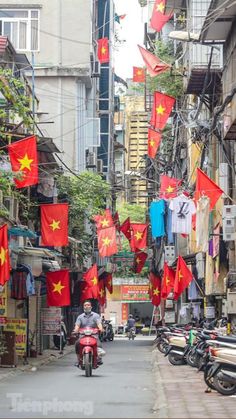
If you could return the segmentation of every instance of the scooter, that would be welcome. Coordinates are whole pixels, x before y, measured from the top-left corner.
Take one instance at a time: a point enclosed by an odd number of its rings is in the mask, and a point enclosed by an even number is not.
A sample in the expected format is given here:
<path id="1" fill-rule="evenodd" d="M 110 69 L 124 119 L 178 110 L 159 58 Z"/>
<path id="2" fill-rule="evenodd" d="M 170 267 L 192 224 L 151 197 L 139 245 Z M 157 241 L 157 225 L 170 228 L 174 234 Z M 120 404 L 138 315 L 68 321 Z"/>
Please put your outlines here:
<path id="1" fill-rule="evenodd" d="M 101 363 L 101 357 L 106 353 L 100 348 L 98 348 L 97 343 L 98 329 L 91 328 L 87 327 L 89 328 L 84 328 L 79 331 L 80 336 L 79 347 L 79 367 L 85 371 L 85 377 L 92 377 L 92 370 L 98 368 Z"/>
<path id="2" fill-rule="evenodd" d="M 131 327 L 128 332 L 128 336 L 129 340 L 134 340 L 134 339 L 136 336 L 136 331 L 134 327 Z"/>
<path id="3" fill-rule="evenodd" d="M 106 320 L 103 324 L 104 332 L 103 330 L 102 337 L 102 341 L 113 341 L 114 339 L 114 333 L 112 325 L 110 320 Z"/>

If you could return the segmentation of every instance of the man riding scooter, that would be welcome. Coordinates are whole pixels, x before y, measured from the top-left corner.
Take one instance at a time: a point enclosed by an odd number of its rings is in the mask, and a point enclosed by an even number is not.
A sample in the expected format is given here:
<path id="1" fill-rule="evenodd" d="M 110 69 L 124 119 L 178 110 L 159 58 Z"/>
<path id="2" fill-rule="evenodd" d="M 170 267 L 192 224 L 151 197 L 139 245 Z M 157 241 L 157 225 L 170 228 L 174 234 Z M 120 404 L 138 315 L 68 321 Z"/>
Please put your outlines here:
<path id="1" fill-rule="evenodd" d="M 132 314 L 130 314 L 127 322 L 126 332 L 128 337 L 133 339 L 135 335 L 136 330 L 135 329 L 135 319 L 134 319 Z"/>
<path id="2" fill-rule="evenodd" d="M 75 327 L 72 333 L 77 334 L 79 334 L 80 330 L 80 329 L 89 328 L 97 329 L 101 332 L 103 332 L 103 329 L 101 320 L 100 316 L 96 313 L 92 311 L 92 307 L 91 302 L 86 300 L 83 305 L 84 313 L 78 316 L 75 325 Z M 79 366 L 80 358 L 80 336 L 75 343 L 75 350 L 77 355 L 78 363 L 76 366 Z M 100 365 L 103 363 L 101 357 L 99 357 L 98 360 L 98 364 Z M 98 335 L 96 337 L 99 347 Z"/>

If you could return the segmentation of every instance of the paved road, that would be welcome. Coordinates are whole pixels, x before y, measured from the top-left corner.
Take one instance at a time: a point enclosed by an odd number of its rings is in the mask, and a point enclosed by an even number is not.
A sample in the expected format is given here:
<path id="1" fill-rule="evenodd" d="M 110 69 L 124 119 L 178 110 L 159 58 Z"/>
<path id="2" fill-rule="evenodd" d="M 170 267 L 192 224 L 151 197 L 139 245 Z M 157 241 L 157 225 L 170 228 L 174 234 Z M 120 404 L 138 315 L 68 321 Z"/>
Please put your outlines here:
<path id="1" fill-rule="evenodd" d="M 115 342 L 105 344 L 106 355 L 104 359 L 104 365 L 94 372 L 94 377 L 86 378 L 83 372 L 74 367 L 75 355 L 71 354 L 59 360 L 46 365 L 35 371 L 25 372 L 20 375 L 4 380 L 0 384 L 0 418 L 41 418 L 45 417 L 56 418 L 82 418 L 86 417 L 99 418 L 150 418 L 155 417 L 152 411 L 154 403 L 154 375 L 152 371 L 151 359 L 152 339 L 138 338 L 133 342 L 118 337 Z"/>

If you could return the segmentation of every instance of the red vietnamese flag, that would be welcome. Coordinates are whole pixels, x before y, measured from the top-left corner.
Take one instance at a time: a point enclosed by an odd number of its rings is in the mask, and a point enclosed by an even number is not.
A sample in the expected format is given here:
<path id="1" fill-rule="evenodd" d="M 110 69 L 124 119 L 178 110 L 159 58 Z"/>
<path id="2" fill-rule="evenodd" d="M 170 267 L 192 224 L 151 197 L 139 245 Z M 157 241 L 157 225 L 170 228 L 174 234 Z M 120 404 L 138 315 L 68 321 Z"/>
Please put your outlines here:
<path id="1" fill-rule="evenodd" d="M 196 190 L 194 196 L 195 202 L 197 202 L 202 195 L 209 197 L 210 201 L 210 210 L 212 210 L 215 206 L 218 200 L 223 193 L 224 193 L 219 186 L 206 175 L 201 169 L 197 168 Z"/>
<path id="2" fill-rule="evenodd" d="M 88 282 L 82 281 L 84 282 L 80 282 L 80 304 L 82 304 L 85 300 L 89 300 L 94 298 L 93 287 L 91 287 L 86 283 Z"/>
<path id="3" fill-rule="evenodd" d="M 151 285 L 151 301 L 154 306 L 159 306 L 161 301 L 161 278 L 153 273 L 154 272 L 150 272 L 149 278 Z"/>
<path id="4" fill-rule="evenodd" d="M 147 253 L 143 252 L 136 252 L 134 256 L 134 264 L 133 271 L 136 273 L 140 273 L 142 270 L 145 264 L 146 260 L 148 256 Z"/>
<path id="5" fill-rule="evenodd" d="M 170 115 L 175 102 L 175 98 L 172 97 L 159 92 L 155 92 L 154 95 L 154 99 L 152 111 L 152 115 L 150 123 L 155 129 L 162 130 L 165 126 Z"/>
<path id="6" fill-rule="evenodd" d="M 144 62 L 146 66 L 149 73 L 150 77 L 154 77 L 164 72 L 172 67 L 168 64 L 163 62 L 156 56 L 147 50 L 142 47 L 138 45 L 139 50 L 142 56 Z"/>
<path id="7" fill-rule="evenodd" d="M 95 264 L 87 270 L 83 275 L 83 278 L 89 287 L 96 287 L 98 284 L 98 271 L 97 264 Z"/>
<path id="8" fill-rule="evenodd" d="M 145 69 L 141 67 L 133 67 L 133 82 L 137 82 L 141 83 L 145 82 Z"/>
<path id="9" fill-rule="evenodd" d="M 160 178 L 160 197 L 163 198 L 167 199 L 176 197 L 177 196 L 178 188 L 181 185 L 182 181 L 182 180 L 176 178 L 172 178 L 166 175 L 161 175 Z"/>
<path id="10" fill-rule="evenodd" d="M 100 276 L 99 279 L 102 279 L 106 288 L 109 292 L 111 295 L 113 292 L 113 287 L 112 274 L 107 272 L 103 272 Z"/>
<path id="11" fill-rule="evenodd" d="M 170 293 L 174 286 L 175 278 L 175 271 L 168 266 L 166 262 L 164 264 L 164 268 L 162 284 L 161 291 L 161 298 L 166 299 Z"/>
<path id="12" fill-rule="evenodd" d="M 130 244 L 131 246 L 131 250 L 134 251 L 143 249 L 147 247 L 147 224 L 142 224 L 140 223 L 134 224 L 132 222 L 131 227 L 131 240 Z"/>
<path id="13" fill-rule="evenodd" d="M 105 63 L 109 63 L 109 41 L 107 37 L 103 37 L 105 38 L 98 39 L 98 51 L 97 53 L 98 59 L 101 64 Z"/>
<path id="14" fill-rule="evenodd" d="M 97 234 L 98 236 L 98 243 L 99 255 L 102 257 L 108 257 L 114 254 L 118 251 L 116 240 L 116 229 L 114 226 L 107 228 L 98 230 Z"/>
<path id="15" fill-rule="evenodd" d="M 42 245 L 45 246 L 66 246 L 68 243 L 68 204 L 46 204 L 44 205 L 40 205 L 41 211 L 41 223 Z"/>
<path id="16" fill-rule="evenodd" d="M 55 306 L 59 307 L 66 306 L 70 305 L 70 290 L 69 271 L 66 269 L 52 272 L 47 272 L 46 275 L 47 302 L 47 306 Z"/>
<path id="17" fill-rule="evenodd" d="M 101 279 L 100 281 L 99 279 L 98 288 L 98 300 L 100 305 L 103 306 L 105 305 L 106 301 L 106 293 L 104 281 Z"/>
<path id="18" fill-rule="evenodd" d="M 38 183 L 38 168 L 37 147 L 36 136 L 32 136 L 21 140 L 20 140 L 8 146 L 8 150 L 11 164 L 13 172 L 17 172 L 21 174 L 20 179 L 14 179 L 16 187 L 21 188 L 33 185 Z"/>
<path id="19" fill-rule="evenodd" d="M 163 27 L 170 19 L 173 15 L 173 13 L 165 14 L 165 12 L 166 0 L 156 0 L 154 4 L 154 6 L 151 19 L 150 22 L 150 26 L 155 30 L 158 32 L 160 32 Z"/>
<path id="20" fill-rule="evenodd" d="M 174 298 L 176 301 L 189 284 L 193 278 L 192 272 L 189 270 L 184 260 L 180 255 L 178 259 L 175 277 L 174 288 Z"/>
<path id="21" fill-rule="evenodd" d="M 103 213 L 104 214 L 99 214 L 94 216 L 93 218 L 96 224 L 96 226 L 98 230 L 101 229 L 113 226 L 114 224 L 112 216 L 110 209 L 106 209 Z"/>
<path id="22" fill-rule="evenodd" d="M 154 159 L 161 142 L 161 134 L 150 128 L 148 130 L 148 155 L 149 157 Z"/>
<path id="23" fill-rule="evenodd" d="M 0 285 L 3 286 L 10 278 L 10 260 L 9 256 L 8 239 L 8 235 L 7 226 L 5 223 L 4 225 L 0 227 Z"/>
<path id="24" fill-rule="evenodd" d="M 128 217 L 123 223 L 120 227 L 120 233 L 121 231 L 130 242 L 131 239 L 131 229 L 130 218 Z"/>

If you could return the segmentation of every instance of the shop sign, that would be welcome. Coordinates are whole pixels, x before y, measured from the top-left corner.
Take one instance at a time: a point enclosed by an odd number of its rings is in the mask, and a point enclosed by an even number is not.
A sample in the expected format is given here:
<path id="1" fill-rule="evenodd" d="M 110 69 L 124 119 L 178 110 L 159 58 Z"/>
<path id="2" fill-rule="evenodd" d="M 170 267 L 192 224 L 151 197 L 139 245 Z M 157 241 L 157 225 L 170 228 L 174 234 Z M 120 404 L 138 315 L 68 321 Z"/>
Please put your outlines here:
<path id="1" fill-rule="evenodd" d="M 4 324 L 6 323 L 7 311 L 7 286 L 2 287 L 1 285 L 0 290 L 0 324 Z"/>
<path id="2" fill-rule="evenodd" d="M 26 355 L 27 332 L 27 319 L 22 319 L 8 318 L 6 319 L 6 323 L 3 330 L 13 332 L 15 333 L 15 347 L 17 355 L 22 356 Z"/>
<path id="3" fill-rule="evenodd" d="M 51 307 L 47 308 L 41 309 L 42 332 L 43 335 L 52 335 L 57 334 L 60 329 L 61 315 L 61 308 L 59 307 Z"/>
<path id="4" fill-rule="evenodd" d="M 121 288 L 121 300 L 124 301 L 138 302 L 143 301 L 147 302 L 150 301 L 149 292 L 149 286 L 147 285 L 122 285 Z"/>
<path id="5" fill-rule="evenodd" d="M 122 303 L 122 323 L 127 322 L 128 318 L 129 311 L 128 304 L 129 303 Z"/>

